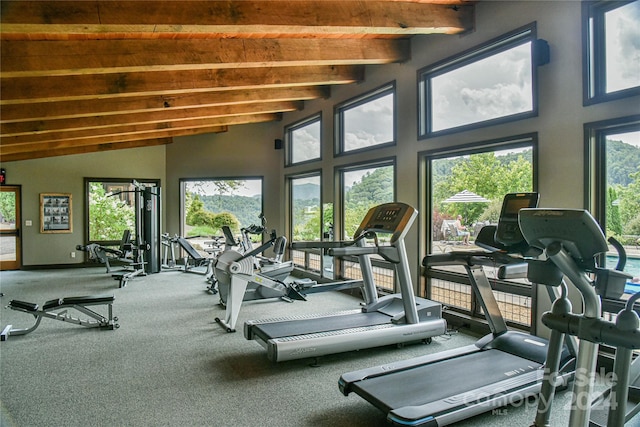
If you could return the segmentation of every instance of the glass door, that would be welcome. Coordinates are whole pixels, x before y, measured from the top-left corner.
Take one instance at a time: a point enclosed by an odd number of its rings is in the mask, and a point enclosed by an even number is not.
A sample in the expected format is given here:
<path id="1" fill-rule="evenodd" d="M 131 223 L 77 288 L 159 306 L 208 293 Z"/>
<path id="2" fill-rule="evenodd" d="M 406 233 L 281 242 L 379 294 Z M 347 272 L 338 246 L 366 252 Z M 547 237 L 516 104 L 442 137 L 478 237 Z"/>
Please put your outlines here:
<path id="1" fill-rule="evenodd" d="M 20 186 L 0 186 L 0 270 L 12 270 L 19 269 L 21 265 L 21 245 L 20 226 L 21 222 L 20 217 Z"/>

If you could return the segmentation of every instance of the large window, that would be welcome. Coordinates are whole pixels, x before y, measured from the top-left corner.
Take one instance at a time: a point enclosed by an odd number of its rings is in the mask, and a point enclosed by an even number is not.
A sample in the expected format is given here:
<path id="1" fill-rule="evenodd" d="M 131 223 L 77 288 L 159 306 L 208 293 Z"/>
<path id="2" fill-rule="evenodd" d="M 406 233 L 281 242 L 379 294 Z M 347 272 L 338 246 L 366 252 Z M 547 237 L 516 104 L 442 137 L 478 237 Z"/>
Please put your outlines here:
<path id="1" fill-rule="evenodd" d="M 547 45 L 543 40 L 536 40 L 535 26 L 531 25 L 459 55 L 428 67 L 419 72 L 419 137 L 428 137 L 447 132 L 451 132 L 534 116 L 537 111 L 536 66 L 547 62 L 545 51 Z"/>
<path id="2" fill-rule="evenodd" d="M 371 207 L 384 203 L 395 201 L 395 163 L 391 159 L 374 164 L 361 165 L 344 168 L 339 171 L 341 186 L 342 203 L 341 201 L 342 233 L 343 239 L 352 239 L 358 227 Z M 387 263 L 373 255 L 372 260 L 374 277 L 379 288 L 386 291 L 393 292 L 395 288 L 394 269 Z M 341 277 L 349 279 L 361 279 L 361 271 L 356 258 L 343 260 Z M 380 243 L 388 242 L 389 236 L 380 235 Z"/>
<path id="3" fill-rule="evenodd" d="M 285 132 L 287 155 L 287 165 L 292 165 L 321 159 L 321 115 L 314 116 L 289 126 L 285 128 Z"/>
<path id="4" fill-rule="evenodd" d="M 588 170 L 590 186 L 587 200 L 591 200 L 590 208 L 600 223 L 607 236 L 613 236 L 623 244 L 628 254 L 628 260 L 625 270 L 634 276 L 640 278 L 640 115 L 635 117 L 587 124 L 585 130 L 590 158 Z M 613 248 L 606 260 L 608 267 L 615 267 L 617 260 Z"/>
<path id="5" fill-rule="evenodd" d="M 290 233 L 292 241 L 309 241 L 332 240 L 332 236 L 328 235 L 328 230 L 332 229 L 333 215 L 332 209 L 328 213 L 321 204 L 321 173 L 317 171 L 288 177 L 290 202 Z M 326 277 L 332 278 L 332 258 L 324 255 L 320 249 L 309 249 L 305 250 L 291 250 L 291 256 L 295 265 L 301 268 L 321 274 Z"/>
<path id="6" fill-rule="evenodd" d="M 430 211 L 430 215 L 425 216 L 425 230 L 430 230 L 424 253 L 445 253 L 456 250 L 478 249 L 474 243 L 479 230 L 486 225 L 497 224 L 504 195 L 513 192 L 535 191 L 536 135 L 524 135 L 504 140 L 480 142 L 472 145 L 424 153 L 422 157 L 422 166 L 426 191 L 422 192 L 428 197 L 423 202 L 425 211 Z M 482 318 L 483 314 L 470 287 L 464 268 L 456 265 L 429 269 L 427 280 L 427 297 L 445 304 L 452 310 L 476 317 Z M 492 285 L 502 312 L 508 322 L 525 327 L 532 325 L 532 308 L 534 296 L 530 285 L 524 281 L 520 283 L 509 283 L 492 279 Z M 457 220 L 465 227 L 468 234 L 458 232 Z M 492 267 L 484 267 L 489 278 L 495 277 Z"/>
<path id="7" fill-rule="evenodd" d="M 390 84 L 347 102 L 336 107 L 336 140 L 338 144 L 337 153 L 350 153 L 370 148 L 395 144 L 396 135 L 395 126 L 395 84 Z"/>
<path id="8" fill-rule="evenodd" d="M 393 163 L 386 163 L 375 165 L 360 166 L 341 170 L 342 196 L 343 237 L 350 240 L 370 208 L 376 205 L 394 201 L 395 188 L 394 181 L 395 168 Z"/>
<path id="9" fill-rule="evenodd" d="M 234 233 L 238 234 L 241 228 L 254 224 L 261 225 L 262 221 L 260 216 L 263 211 L 263 199 L 262 178 L 241 177 L 235 178 L 224 178 L 181 180 L 182 208 L 182 217 L 181 234 L 185 237 L 194 237 L 201 236 L 203 241 L 209 237 L 222 235 L 221 226 L 228 225 Z M 194 247 L 198 245 L 205 246 L 195 238 L 192 242 Z"/>
<path id="10" fill-rule="evenodd" d="M 293 241 L 321 241 L 322 229 L 321 190 L 321 176 L 319 172 L 308 174 L 309 175 L 290 177 L 291 211 L 291 236 Z"/>
<path id="11" fill-rule="evenodd" d="M 583 2 L 584 75 L 584 101 L 585 105 L 609 100 L 627 96 L 638 95 L 640 91 L 640 45 L 637 41 L 640 37 L 640 1 L 587 1 Z"/>
<path id="12" fill-rule="evenodd" d="M 86 211 L 87 237 L 88 242 L 95 242 L 110 245 L 116 244 L 122 239 L 124 231 L 128 230 L 135 236 L 135 223 L 136 219 L 135 204 L 135 188 L 133 179 L 87 178 L 85 182 L 87 207 Z M 137 180 L 137 182 L 146 186 L 157 186 L 161 183 L 156 180 Z"/>

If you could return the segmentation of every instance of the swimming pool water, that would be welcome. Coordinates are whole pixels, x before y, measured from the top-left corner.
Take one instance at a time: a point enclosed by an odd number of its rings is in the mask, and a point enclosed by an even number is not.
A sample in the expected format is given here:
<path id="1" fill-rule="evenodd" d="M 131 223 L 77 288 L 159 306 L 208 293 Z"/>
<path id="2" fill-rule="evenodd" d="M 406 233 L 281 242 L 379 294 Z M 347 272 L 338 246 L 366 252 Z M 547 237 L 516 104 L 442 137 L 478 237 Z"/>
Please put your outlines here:
<path id="1" fill-rule="evenodd" d="M 628 257 L 624 270 L 625 272 L 630 274 L 636 277 L 640 277 L 640 258 Z M 607 255 L 606 266 L 608 268 L 615 268 L 619 257 L 615 256 Z"/>

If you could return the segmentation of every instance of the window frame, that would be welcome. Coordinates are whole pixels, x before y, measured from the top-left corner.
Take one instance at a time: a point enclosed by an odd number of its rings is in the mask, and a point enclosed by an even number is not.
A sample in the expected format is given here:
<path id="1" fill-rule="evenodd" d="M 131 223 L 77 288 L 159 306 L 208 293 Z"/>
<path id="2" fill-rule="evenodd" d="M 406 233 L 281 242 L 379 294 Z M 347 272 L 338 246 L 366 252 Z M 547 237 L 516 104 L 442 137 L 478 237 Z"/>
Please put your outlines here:
<path id="1" fill-rule="evenodd" d="M 339 230 L 336 230 L 334 223 L 334 232 L 338 231 L 337 237 L 341 240 L 349 240 L 353 239 L 353 236 L 348 236 L 344 234 L 345 214 L 344 215 L 346 193 L 344 190 L 345 185 L 344 178 L 344 173 L 365 169 L 370 169 L 389 166 L 393 166 L 393 201 L 396 201 L 397 197 L 397 160 L 395 156 L 373 160 L 360 162 L 337 166 L 335 168 L 335 176 L 337 177 L 338 189 L 339 211 L 336 219 L 339 219 L 340 225 Z M 334 216 L 336 211 L 334 207 Z"/>
<path id="2" fill-rule="evenodd" d="M 606 38 L 605 21 L 605 13 L 633 2 L 633 0 L 617 1 L 582 1 L 582 33 L 583 67 L 583 106 L 587 106 L 633 96 L 640 95 L 640 85 L 629 88 L 611 92 L 606 92 L 606 51 L 605 42 Z"/>
<path id="3" fill-rule="evenodd" d="M 606 162 L 606 136 L 613 133 L 623 133 L 630 129 L 637 129 L 640 125 L 640 114 L 588 123 L 584 124 L 584 186 L 584 208 L 592 213 L 602 229 L 606 229 L 606 199 L 607 185 Z"/>
<path id="4" fill-rule="evenodd" d="M 358 162 L 334 167 L 334 173 L 337 197 L 334 206 L 334 215 L 336 223 L 334 223 L 334 231 L 338 240 L 353 240 L 353 235 L 349 236 L 345 235 L 345 199 L 346 197 L 344 177 L 344 173 L 362 169 L 367 169 L 390 166 L 393 167 L 393 201 L 397 201 L 397 158 L 394 156 L 374 160 Z M 395 276 L 395 269 L 389 266 L 390 262 L 375 258 L 371 259 L 374 271 L 377 270 L 379 275 L 383 271 L 387 272 L 386 276 L 391 283 L 377 283 L 378 292 L 384 294 L 397 292 L 397 279 Z M 358 261 L 356 256 L 348 256 L 337 260 L 334 264 L 335 274 L 337 279 L 354 279 L 346 276 L 347 265 L 357 263 Z"/>
<path id="5" fill-rule="evenodd" d="M 181 236 L 186 236 L 185 228 L 186 222 L 185 201 L 186 191 L 186 185 L 188 182 L 211 181 L 232 181 L 255 180 L 259 180 L 261 184 L 261 212 L 264 212 L 265 186 L 265 180 L 264 176 L 260 176 L 250 175 L 246 176 L 241 176 L 206 177 L 180 178 L 179 181 L 179 218 L 180 222 L 179 227 L 179 232 Z M 248 224 L 244 225 L 240 224 L 241 227 L 250 225 Z"/>
<path id="6" fill-rule="evenodd" d="M 431 215 L 433 209 L 431 192 L 433 168 L 431 162 L 439 159 L 526 147 L 532 147 L 532 191 L 538 191 L 538 177 L 539 151 L 538 134 L 534 132 L 494 139 L 423 151 L 418 153 L 419 169 L 419 204 L 421 212 L 427 212 L 419 223 L 419 249 L 420 259 L 433 251 L 428 249 L 433 247 L 433 219 Z M 536 285 L 489 278 L 494 291 L 508 293 L 518 296 L 531 298 L 531 315 L 529 331 L 535 335 L 537 326 L 535 315 L 538 306 Z M 484 332 L 486 322 L 483 315 L 479 311 L 479 306 L 475 301 L 475 295 L 470 290 L 471 306 L 471 311 L 449 306 L 447 317 L 457 322 L 465 322 L 471 324 L 474 329 Z M 448 272 L 444 270 L 434 269 L 427 278 L 427 271 L 420 275 L 419 296 L 431 298 L 430 280 L 444 280 L 466 286 L 470 286 L 467 275 L 456 272 Z M 525 325 L 505 319 L 510 327 L 521 329 L 527 329 Z"/>
<path id="7" fill-rule="evenodd" d="M 89 194 L 91 183 L 97 182 L 104 183 L 123 184 L 130 185 L 135 181 L 142 184 L 149 184 L 159 188 L 161 188 L 161 179 L 129 178 L 113 178 L 91 177 L 84 177 L 84 194 L 85 198 L 84 209 L 84 218 L 85 224 L 84 229 L 85 237 L 84 239 L 87 244 L 96 243 L 105 246 L 116 246 L 120 244 L 120 240 L 89 240 L 90 236 L 90 194 Z M 137 211 L 136 216 L 139 214 Z"/>
<path id="8" fill-rule="evenodd" d="M 587 123 L 584 124 L 584 208 L 592 213 L 601 228 L 606 231 L 606 207 L 607 185 L 606 160 L 606 137 L 610 134 L 623 133 L 640 127 L 640 114 Z M 625 301 L 603 298 L 602 305 L 605 316 L 613 316 L 625 307 Z M 601 354 L 613 354 L 613 348 L 603 344 L 600 348 Z M 605 254 L 600 254 L 598 261 L 599 265 L 605 265 Z M 600 360 L 607 360 L 606 357 Z M 636 310 L 640 315 L 640 310 Z"/>
<path id="9" fill-rule="evenodd" d="M 303 179 L 307 178 L 318 177 L 320 182 L 320 192 L 319 196 L 320 220 L 322 225 L 323 217 L 322 209 L 323 203 L 322 191 L 323 193 L 322 180 L 322 169 L 314 169 L 314 170 L 287 175 L 285 175 L 285 179 L 286 183 L 288 196 L 287 195 L 288 204 L 287 215 L 288 213 L 287 228 L 289 237 L 291 242 L 294 242 L 294 221 L 293 222 L 294 215 L 293 211 L 294 207 L 293 190 L 293 180 L 298 179 Z M 322 231 L 321 229 L 318 241 L 323 241 Z"/>
<path id="10" fill-rule="evenodd" d="M 335 135 L 334 157 L 350 155 L 397 145 L 397 95 L 396 84 L 395 80 L 370 91 L 352 98 L 334 106 L 334 131 Z M 345 151 L 344 146 L 344 112 L 353 108 L 358 107 L 390 94 L 393 95 L 392 140 L 387 142 L 377 144 L 357 149 Z"/>
<path id="11" fill-rule="evenodd" d="M 417 72 L 418 110 L 417 130 L 418 134 L 418 141 L 438 136 L 456 133 L 506 123 L 538 116 L 538 67 L 549 62 L 549 55 L 548 44 L 543 40 L 537 39 L 537 28 L 536 21 L 457 54 L 420 69 Z M 531 110 L 443 129 L 433 132 L 433 111 L 431 87 L 431 79 L 517 47 L 527 43 L 531 43 L 531 89 L 532 101 Z"/>
<path id="12" fill-rule="evenodd" d="M 287 194 L 286 223 L 286 228 L 290 242 L 295 242 L 294 235 L 294 215 L 293 186 L 292 181 L 295 179 L 301 179 L 318 176 L 320 180 L 320 200 L 319 200 L 321 228 L 324 222 L 323 185 L 322 169 L 315 169 L 304 172 L 285 175 L 285 182 Z M 309 274 L 323 277 L 324 273 L 324 261 L 322 249 L 290 249 L 290 258 L 293 262 L 296 268 L 303 270 Z M 320 242 L 326 240 L 321 229 L 320 234 Z"/>
<path id="13" fill-rule="evenodd" d="M 288 125 L 284 127 L 285 147 L 285 167 L 297 166 L 322 160 L 323 130 L 322 111 Z M 292 160 L 294 151 L 292 133 L 317 122 L 318 122 L 320 127 L 319 143 L 320 144 L 318 157 L 302 161 L 295 162 Z"/>

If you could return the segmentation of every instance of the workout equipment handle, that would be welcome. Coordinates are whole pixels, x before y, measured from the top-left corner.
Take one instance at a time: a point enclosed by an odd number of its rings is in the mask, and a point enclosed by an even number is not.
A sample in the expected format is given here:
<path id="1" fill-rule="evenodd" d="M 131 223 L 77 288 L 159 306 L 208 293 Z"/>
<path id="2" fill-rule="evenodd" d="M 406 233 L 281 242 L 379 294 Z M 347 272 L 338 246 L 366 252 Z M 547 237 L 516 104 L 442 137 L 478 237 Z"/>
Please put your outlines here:
<path id="1" fill-rule="evenodd" d="M 619 258 L 615 269 L 619 271 L 623 271 L 625 267 L 627 259 L 626 251 L 622 245 L 618 240 L 613 237 L 609 237 L 608 242 L 616 249 Z"/>
<path id="2" fill-rule="evenodd" d="M 378 254 L 381 248 L 377 247 L 363 247 L 351 246 L 349 247 L 331 248 L 327 250 L 327 254 L 331 256 L 364 255 L 374 254 Z"/>
<path id="3" fill-rule="evenodd" d="M 292 250 L 303 249 L 322 249 L 339 248 L 352 245 L 353 241 L 316 241 L 293 242 L 289 245 Z"/>

